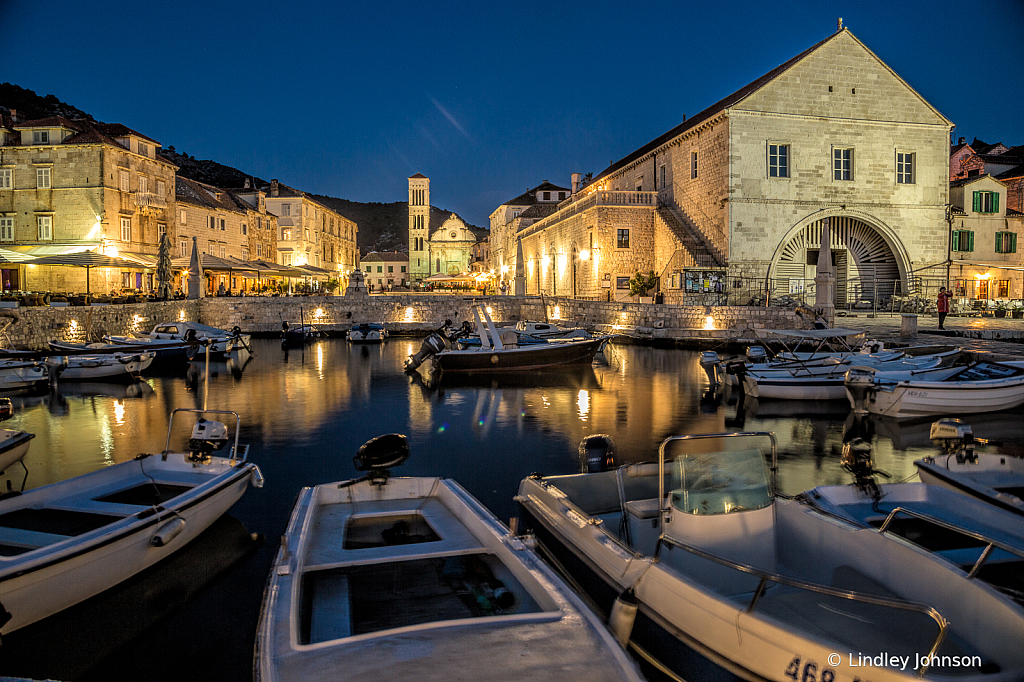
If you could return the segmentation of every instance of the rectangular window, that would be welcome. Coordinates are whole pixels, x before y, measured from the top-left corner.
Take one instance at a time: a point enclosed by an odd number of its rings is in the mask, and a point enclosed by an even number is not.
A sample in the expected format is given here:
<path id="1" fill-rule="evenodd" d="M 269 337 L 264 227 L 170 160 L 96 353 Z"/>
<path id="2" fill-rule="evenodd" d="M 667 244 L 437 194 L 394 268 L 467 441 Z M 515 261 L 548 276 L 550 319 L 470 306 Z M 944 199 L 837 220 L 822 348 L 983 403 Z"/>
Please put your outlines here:
<path id="1" fill-rule="evenodd" d="M 629 233 L 629 229 L 617 229 L 617 248 L 624 249 L 630 248 Z"/>
<path id="2" fill-rule="evenodd" d="M 291 205 L 289 204 L 282 204 L 281 207 L 283 216 L 290 216 L 291 214 Z"/>
<path id="3" fill-rule="evenodd" d="M 897 184 L 915 184 L 915 153 L 896 152 L 896 180 Z"/>
<path id="4" fill-rule="evenodd" d="M 9 242 L 14 240 L 13 232 L 14 226 L 14 217 L 0 217 L 0 241 Z"/>
<path id="5" fill-rule="evenodd" d="M 148 193 L 148 177 L 139 175 L 139 180 L 138 193 Z"/>
<path id="6" fill-rule="evenodd" d="M 125 192 L 130 192 L 130 178 L 128 170 L 119 170 L 119 187 L 120 191 Z"/>
<path id="7" fill-rule="evenodd" d="M 985 191 L 975 191 L 973 194 L 973 210 L 977 213 L 998 213 L 999 207 L 999 195 L 997 192 Z"/>
<path id="8" fill-rule="evenodd" d="M 208 216 L 208 224 L 210 229 L 216 229 L 216 220 L 214 216 Z"/>
<path id="9" fill-rule="evenodd" d="M 219 249 L 219 255 L 222 259 L 226 257 L 226 247 L 224 246 L 220 246 Z"/>
<path id="10" fill-rule="evenodd" d="M 377 266 L 377 273 L 382 273 L 383 271 L 382 266 Z"/>
<path id="11" fill-rule="evenodd" d="M 241 227 L 241 234 L 243 235 L 247 235 L 247 224 L 242 222 Z"/>
<path id="12" fill-rule="evenodd" d="M 404 273 L 406 272 L 406 266 L 401 266 L 401 272 Z"/>
<path id="13" fill-rule="evenodd" d="M 44 240 L 48 241 L 53 239 L 53 216 L 37 216 L 37 229 L 38 239 L 42 241 Z"/>
<path id="14" fill-rule="evenodd" d="M 179 221 L 182 225 L 187 223 L 187 214 L 185 209 L 180 209 L 179 212 Z"/>
<path id="15" fill-rule="evenodd" d="M 179 242 L 179 257 L 188 257 L 188 243 L 185 239 Z"/>
<path id="16" fill-rule="evenodd" d="M 33 131 L 33 144 L 49 144 L 49 131 Z"/>
<path id="17" fill-rule="evenodd" d="M 367 273 L 371 273 L 372 271 L 372 266 L 367 265 L 366 267 L 366 271 Z"/>
<path id="18" fill-rule="evenodd" d="M 156 180 L 156 194 L 159 196 L 164 196 L 166 193 L 166 183 L 162 180 Z"/>
<path id="19" fill-rule="evenodd" d="M 1009 280 L 999 280 L 997 283 L 997 297 L 1002 298 L 1009 298 Z"/>
<path id="20" fill-rule="evenodd" d="M 51 168 L 36 168 L 37 176 L 37 189 L 51 189 Z"/>
<path id="21" fill-rule="evenodd" d="M 952 234 L 952 251 L 959 252 L 973 252 L 974 248 L 974 232 L 965 230 L 955 230 Z"/>
<path id="22" fill-rule="evenodd" d="M 666 165 L 661 165 L 659 170 L 660 174 L 660 188 L 665 190 L 666 186 Z"/>
<path id="23" fill-rule="evenodd" d="M 138 152 L 140 155 L 149 156 L 149 145 L 140 141 L 137 146 Z"/>
<path id="24" fill-rule="evenodd" d="M 257 251 L 257 258 L 262 258 L 263 254 L 262 243 L 257 243 L 256 247 Z"/>
<path id="25" fill-rule="evenodd" d="M 0 169 L 0 189 L 13 189 L 13 169 L 6 168 L 8 169 Z"/>
<path id="26" fill-rule="evenodd" d="M 287 252 L 286 252 L 282 254 L 282 256 L 283 264 L 287 265 L 291 265 L 292 258 L 292 254 Z"/>
<path id="27" fill-rule="evenodd" d="M 789 162 L 789 145 L 768 144 L 768 176 L 773 177 L 786 178 L 790 177 Z"/>
<path id="28" fill-rule="evenodd" d="M 833 179 L 841 181 L 853 181 L 853 154 L 854 150 L 849 148 L 833 148 Z"/>
<path id="29" fill-rule="evenodd" d="M 124 242 L 131 242 L 131 219 L 123 217 L 120 219 L 121 241 Z"/>
<path id="30" fill-rule="evenodd" d="M 635 190 L 638 192 L 643 191 L 643 176 L 639 176 L 635 181 Z"/>
<path id="31" fill-rule="evenodd" d="M 206 253 L 213 256 L 217 255 L 216 254 L 216 244 L 213 240 L 209 241 L 208 242 Z"/>
<path id="32" fill-rule="evenodd" d="M 220 219 L 220 229 L 221 231 L 225 231 L 226 227 L 226 222 L 224 218 Z"/>
<path id="33" fill-rule="evenodd" d="M 550 191 L 546 191 L 541 194 L 543 194 L 542 199 L 546 201 L 550 200 Z"/>
<path id="34" fill-rule="evenodd" d="M 564 200 L 565 198 L 565 192 L 559 192 L 559 200 Z"/>
<path id="35" fill-rule="evenodd" d="M 629 290 L 629 283 L 630 277 L 616 277 L 616 288 L 622 290 L 622 289 Z"/>
<path id="36" fill-rule="evenodd" d="M 246 247 L 242 247 L 241 252 L 241 256 L 242 260 L 248 261 L 250 256 L 249 253 L 249 249 Z"/>
<path id="37" fill-rule="evenodd" d="M 290 241 L 292 238 L 292 231 L 289 229 L 282 229 L 282 240 L 285 241 Z"/>
<path id="38" fill-rule="evenodd" d="M 163 235 L 166 234 L 167 229 L 166 224 L 160 223 L 157 224 L 158 236 L 158 240 L 162 239 Z"/>
<path id="39" fill-rule="evenodd" d="M 691 179 L 695 179 L 698 177 L 697 160 L 697 152 L 692 150 L 691 155 Z"/>
<path id="40" fill-rule="evenodd" d="M 128 289 L 132 287 L 132 281 L 131 272 L 122 272 L 122 288 Z"/>
<path id="41" fill-rule="evenodd" d="M 1016 253 L 1016 232 L 996 232 L 996 238 L 995 249 L 996 253 L 1008 253 L 1006 254 Z"/>
<path id="42" fill-rule="evenodd" d="M 393 273 L 394 271 L 394 266 L 390 266 L 389 264 L 388 269 L 388 273 Z"/>

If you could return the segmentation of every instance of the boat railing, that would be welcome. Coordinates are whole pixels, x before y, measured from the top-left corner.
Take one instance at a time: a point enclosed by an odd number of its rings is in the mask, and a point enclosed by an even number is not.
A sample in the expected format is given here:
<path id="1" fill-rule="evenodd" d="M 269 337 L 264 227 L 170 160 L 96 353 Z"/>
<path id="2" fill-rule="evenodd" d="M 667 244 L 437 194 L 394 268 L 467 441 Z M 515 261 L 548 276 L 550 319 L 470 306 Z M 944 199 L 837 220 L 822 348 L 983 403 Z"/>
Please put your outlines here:
<path id="1" fill-rule="evenodd" d="M 746 613 L 752 613 L 763 595 L 770 582 L 837 598 L 890 608 L 916 612 L 930 617 L 938 626 L 938 633 L 926 657 L 921 657 L 922 665 L 917 671 L 917 677 L 923 677 L 931 662 L 945 638 L 948 625 L 947 621 L 937 609 L 924 604 L 900 599 L 857 592 L 811 582 L 762 570 L 703 550 L 662 534 L 659 538 L 655 551 L 655 560 L 659 559 L 662 545 L 679 548 L 707 560 L 759 578 L 759 583 L 746 609 Z"/>
<path id="2" fill-rule="evenodd" d="M 980 555 L 967 575 L 968 580 L 976 577 L 983 565 L 990 557 L 994 549 L 999 549 L 1024 559 L 1024 551 L 997 540 L 981 532 L 965 528 L 936 517 L 915 510 L 902 507 L 895 507 L 888 515 L 885 520 L 878 528 L 878 533 L 885 533 L 895 518 L 901 514 L 929 522 L 945 529 L 977 540 L 985 544 L 985 548 Z"/>
<path id="3" fill-rule="evenodd" d="M 167 437 L 165 443 L 164 454 L 170 453 L 170 444 L 175 416 L 179 413 L 193 413 L 201 416 L 214 414 L 221 415 L 231 415 L 235 418 L 234 442 L 230 451 L 229 460 L 231 465 L 246 463 L 248 457 L 249 445 L 239 446 L 240 428 L 240 418 L 237 412 L 226 410 L 218 410 L 183 408 L 175 408 L 172 412 L 169 419 Z"/>
<path id="4" fill-rule="evenodd" d="M 670 437 L 664 440 L 659 447 L 659 500 L 662 506 L 661 510 L 663 514 L 670 511 L 666 498 L 666 492 L 664 488 L 665 474 L 665 456 L 667 447 L 670 443 L 678 441 L 696 440 L 716 438 L 751 437 L 766 437 L 770 439 L 772 460 L 770 472 L 771 480 L 771 491 L 774 496 L 776 489 L 776 476 L 778 468 L 777 459 L 777 443 L 773 432 L 757 431 L 759 432 L 737 432 L 702 434 L 690 434 Z"/>

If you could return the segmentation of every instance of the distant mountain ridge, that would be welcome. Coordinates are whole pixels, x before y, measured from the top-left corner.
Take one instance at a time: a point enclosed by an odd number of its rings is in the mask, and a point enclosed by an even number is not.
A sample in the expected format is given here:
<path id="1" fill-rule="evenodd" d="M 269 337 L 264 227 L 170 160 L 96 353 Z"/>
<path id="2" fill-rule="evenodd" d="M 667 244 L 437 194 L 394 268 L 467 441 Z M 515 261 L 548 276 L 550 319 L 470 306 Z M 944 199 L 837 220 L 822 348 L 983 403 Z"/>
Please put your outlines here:
<path id="1" fill-rule="evenodd" d="M 310 197 L 355 222 L 359 230 L 357 243 L 362 254 L 374 251 L 408 251 L 408 204 L 404 202 L 381 203 L 377 202 L 359 202 L 308 192 Z M 31 90 L 6 82 L 0 84 L 0 108 L 7 112 L 16 111 L 20 120 L 30 120 L 60 115 L 70 119 L 78 118 L 96 121 L 92 116 L 50 94 L 42 97 Z M 200 160 L 171 146 L 163 147 L 160 154 L 179 167 L 178 174 L 192 180 L 223 188 L 242 188 L 248 180 L 258 186 L 270 183 L 266 180 L 212 160 Z M 430 225 L 435 230 L 453 212 L 431 206 Z M 487 235 L 489 230 L 466 223 L 478 239 Z"/>

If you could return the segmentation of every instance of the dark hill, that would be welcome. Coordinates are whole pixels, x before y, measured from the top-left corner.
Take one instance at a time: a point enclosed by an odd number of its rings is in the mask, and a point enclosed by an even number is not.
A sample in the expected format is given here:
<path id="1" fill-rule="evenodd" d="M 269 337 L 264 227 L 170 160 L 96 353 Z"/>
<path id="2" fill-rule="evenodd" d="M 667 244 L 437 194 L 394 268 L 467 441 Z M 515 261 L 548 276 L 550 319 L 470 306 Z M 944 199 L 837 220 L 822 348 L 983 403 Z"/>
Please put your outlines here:
<path id="1" fill-rule="evenodd" d="M 408 251 L 408 205 L 404 202 L 382 203 L 363 203 L 322 195 L 310 194 L 313 198 L 356 223 L 359 229 L 358 245 L 362 254 L 372 251 Z M 52 94 L 41 96 L 32 91 L 10 83 L 0 83 L 0 109 L 16 110 L 21 121 L 60 115 L 70 119 L 80 118 L 95 120 L 91 115 L 61 101 Z M 265 180 L 212 160 L 200 160 L 171 146 L 161 149 L 161 154 L 179 167 L 178 174 L 185 178 L 224 188 L 241 188 L 248 181 L 255 180 L 257 185 L 268 184 Z M 451 215 L 450 211 L 431 206 L 430 229 L 436 229 Z M 479 239 L 488 234 L 487 229 L 467 224 Z"/>

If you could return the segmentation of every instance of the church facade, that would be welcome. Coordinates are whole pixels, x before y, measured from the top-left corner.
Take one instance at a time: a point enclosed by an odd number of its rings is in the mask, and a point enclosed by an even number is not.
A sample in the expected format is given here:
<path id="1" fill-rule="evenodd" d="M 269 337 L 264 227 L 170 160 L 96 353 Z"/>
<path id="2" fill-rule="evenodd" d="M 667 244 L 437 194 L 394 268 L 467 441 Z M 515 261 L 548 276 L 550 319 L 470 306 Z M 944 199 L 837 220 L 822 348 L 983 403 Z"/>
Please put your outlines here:
<path id="1" fill-rule="evenodd" d="M 468 272 L 473 250 L 478 238 L 457 215 L 452 214 L 440 224 L 431 225 L 429 178 L 418 173 L 409 179 L 409 273 L 412 283 L 419 283 L 433 275 L 452 275 Z"/>
<path id="2" fill-rule="evenodd" d="M 712 283 L 718 292 L 736 293 L 731 303 L 759 284 L 777 295 L 805 292 L 812 282 L 823 225 L 829 224 L 837 278 L 837 304 L 912 291 L 915 274 L 948 258 L 948 154 L 951 123 L 845 28 L 841 29 L 765 75 L 616 162 L 564 202 L 552 214 L 518 231 L 516 241 L 522 241 L 528 292 L 615 299 L 628 297 L 628 276 L 654 271 L 668 302 L 689 302 L 688 294 Z"/>

